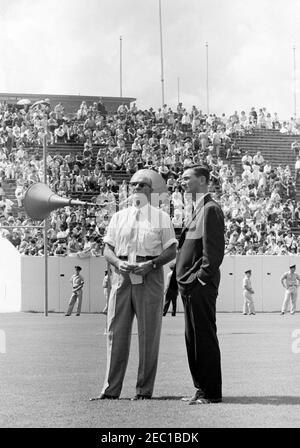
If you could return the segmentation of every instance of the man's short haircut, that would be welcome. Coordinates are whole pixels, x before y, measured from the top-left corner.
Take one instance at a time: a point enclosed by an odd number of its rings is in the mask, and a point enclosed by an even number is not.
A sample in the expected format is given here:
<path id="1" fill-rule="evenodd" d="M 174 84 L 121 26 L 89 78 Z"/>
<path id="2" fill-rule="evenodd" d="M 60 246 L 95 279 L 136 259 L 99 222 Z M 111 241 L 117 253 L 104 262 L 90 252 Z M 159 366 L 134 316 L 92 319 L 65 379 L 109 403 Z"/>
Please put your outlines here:
<path id="1" fill-rule="evenodd" d="M 210 172 L 208 167 L 204 165 L 191 165 L 185 167 L 184 170 L 185 171 L 189 169 L 192 169 L 196 177 L 199 177 L 204 176 L 208 185 L 210 177 Z"/>

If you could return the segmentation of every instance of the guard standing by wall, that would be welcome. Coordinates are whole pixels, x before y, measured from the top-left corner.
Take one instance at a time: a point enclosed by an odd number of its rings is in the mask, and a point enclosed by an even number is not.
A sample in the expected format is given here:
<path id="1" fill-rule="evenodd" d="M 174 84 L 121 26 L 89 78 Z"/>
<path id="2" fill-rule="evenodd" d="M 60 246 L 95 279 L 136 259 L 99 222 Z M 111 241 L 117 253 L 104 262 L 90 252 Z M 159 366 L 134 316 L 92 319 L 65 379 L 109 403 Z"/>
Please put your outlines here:
<path id="1" fill-rule="evenodd" d="M 83 289 L 84 279 L 79 272 L 83 269 L 79 266 L 75 266 L 75 274 L 73 274 L 70 280 L 72 284 L 73 289 L 71 297 L 69 302 L 69 306 L 67 312 L 64 316 L 70 316 L 72 313 L 76 301 L 78 301 L 77 306 L 77 311 L 76 316 L 80 316 L 81 311 L 82 299 L 82 295 Z"/>
<path id="2" fill-rule="evenodd" d="M 245 276 L 243 280 L 243 295 L 244 299 L 243 310 L 243 314 L 245 315 L 249 314 L 250 315 L 255 315 L 255 310 L 253 298 L 254 291 L 252 287 L 251 280 L 251 276 L 252 272 L 250 268 L 249 270 L 245 271 Z"/>
<path id="3" fill-rule="evenodd" d="M 281 313 L 283 316 L 286 311 L 290 301 L 290 314 L 294 314 L 296 310 L 296 305 L 298 290 L 300 283 L 300 276 L 295 272 L 296 268 L 296 265 L 291 265 L 288 272 L 284 273 L 281 278 L 281 282 L 283 286 L 286 290 L 285 295 L 282 306 Z"/>

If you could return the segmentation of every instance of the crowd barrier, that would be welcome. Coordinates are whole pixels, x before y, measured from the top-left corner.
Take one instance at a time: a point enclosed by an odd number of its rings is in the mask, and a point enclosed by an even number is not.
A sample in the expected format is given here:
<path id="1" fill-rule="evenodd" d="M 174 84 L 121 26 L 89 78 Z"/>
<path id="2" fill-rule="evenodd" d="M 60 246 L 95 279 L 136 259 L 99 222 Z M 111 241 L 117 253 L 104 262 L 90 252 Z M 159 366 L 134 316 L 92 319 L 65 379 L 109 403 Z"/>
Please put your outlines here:
<path id="1" fill-rule="evenodd" d="M 236 256 L 225 256 L 221 268 L 221 280 L 217 302 L 217 312 L 241 312 L 243 304 L 242 285 L 245 270 L 252 269 L 252 285 L 255 292 L 254 297 L 256 312 L 274 312 L 280 310 L 284 294 L 284 290 L 280 282 L 281 275 L 288 270 L 290 264 L 296 264 L 300 271 L 300 256 Z M 44 259 L 40 257 L 21 256 L 8 241 L 0 239 L 0 312 L 44 312 Z M 74 266 L 78 264 L 82 267 L 82 274 L 85 280 L 82 309 L 82 313 L 93 313 L 100 312 L 105 304 L 102 283 L 107 264 L 104 257 L 92 257 L 83 259 L 76 257 L 48 257 L 48 312 L 65 312 L 72 290 L 70 278 L 74 271 Z M 178 298 L 178 312 L 183 311 L 182 301 Z M 170 268 L 165 267 L 165 277 Z"/>

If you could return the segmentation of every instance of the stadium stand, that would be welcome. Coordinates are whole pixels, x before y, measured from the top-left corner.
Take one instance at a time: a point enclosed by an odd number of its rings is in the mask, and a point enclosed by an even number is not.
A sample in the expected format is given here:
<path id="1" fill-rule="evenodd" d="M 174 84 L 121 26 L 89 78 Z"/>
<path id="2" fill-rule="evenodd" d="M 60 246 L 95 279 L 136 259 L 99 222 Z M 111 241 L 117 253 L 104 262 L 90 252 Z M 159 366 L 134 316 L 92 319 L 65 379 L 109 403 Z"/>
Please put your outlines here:
<path id="1" fill-rule="evenodd" d="M 272 117 L 263 107 L 255 116 L 255 107 L 248 114 L 236 112 L 229 117 L 204 114 L 194 106 L 189 113 L 180 102 L 175 112 L 166 106 L 157 110 L 139 110 L 134 102 L 129 108 L 123 101 L 114 112 L 107 112 L 101 101 L 88 104 L 83 100 L 71 114 L 67 115 L 61 102 L 53 106 L 46 100 L 36 104 L 23 106 L 4 103 L 0 104 L 0 226 L 12 225 L 12 229 L 0 228 L 0 232 L 5 236 L 25 255 L 43 255 L 43 239 L 40 231 L 13 228 L 18 225 L 33 223 L 25 215 L 22 205 L 22 199 L 29 184 L 43 180 L 42 142 L 45 134 L 48 142 L 47 172 L 49 185 L 54 192 L 63 196 L 69 196 L 96 203 L 94 207 L 83 209 L 65 209 L 53 212 L 50 217 L 49 244 L 49 254 L 89 256 L 102 254 L 103 246 L 102 239 L 111 215 L 127 197 L 128 180 L 136 170 L 144 167 L 155 169 L 166 179 L 169 193 L 171 217 L 178 235 L 183 225 L 186 201 L 181 186 L 181 175 L 184 167 L 194 163 L 206 163 L 211 171 L 211 192 L 223 207 L 226 225 L 226 252 L 230 254 L 288 254 L 300 253 L 300 238 L 298 230 L 300 215 L 300 198 L 299 177 L 295 175 L 295 164 L 299 149 L 295 143 L 299 134 L 299 124 L 292 119 L 288 122 L 280 122 L 276 114 Z"/>

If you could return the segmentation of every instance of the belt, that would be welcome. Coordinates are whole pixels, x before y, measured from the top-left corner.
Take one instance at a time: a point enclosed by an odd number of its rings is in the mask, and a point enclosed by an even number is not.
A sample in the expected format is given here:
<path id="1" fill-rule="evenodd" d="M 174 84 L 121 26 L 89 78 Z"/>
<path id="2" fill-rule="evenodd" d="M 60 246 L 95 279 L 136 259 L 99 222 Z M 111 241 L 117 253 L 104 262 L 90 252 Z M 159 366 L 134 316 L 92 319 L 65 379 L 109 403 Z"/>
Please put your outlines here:
<path id="1" fill-rule="evenodd" d="M 149 261 L 154 259 L 158 257 L 156 256 L 138 256 L 137 254 L 136 258 L 136 262 Z M 119 256 L 118 258 L 121 260 L 128 260 L 128 256 Z"/>

